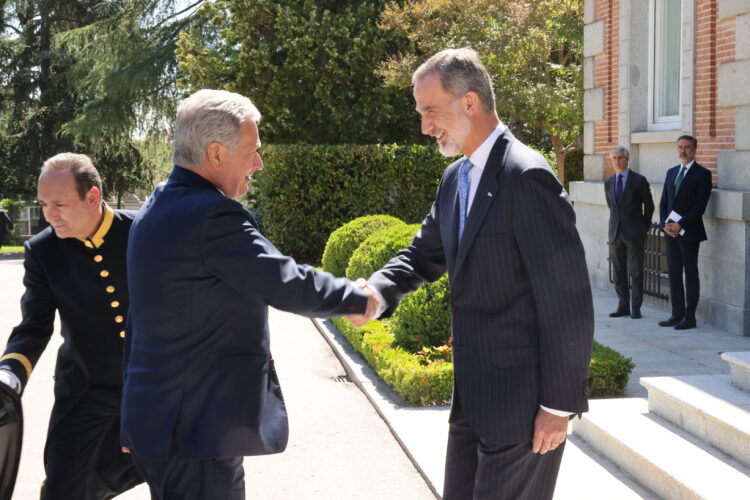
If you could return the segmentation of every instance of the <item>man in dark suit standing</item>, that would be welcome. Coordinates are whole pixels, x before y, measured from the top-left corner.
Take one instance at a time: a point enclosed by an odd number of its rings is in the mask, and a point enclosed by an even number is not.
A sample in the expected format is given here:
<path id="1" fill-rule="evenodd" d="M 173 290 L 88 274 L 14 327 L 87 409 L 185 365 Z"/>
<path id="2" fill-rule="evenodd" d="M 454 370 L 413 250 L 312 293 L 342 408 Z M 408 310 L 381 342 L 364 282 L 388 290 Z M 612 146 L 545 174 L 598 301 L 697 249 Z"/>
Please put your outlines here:
<path id="1" fill-rule="evenodd" d="M 682 135 L 677 142 L 680 165 L 670 168 L 667 172 L 660 202 L 660 227 L 664 230 L 667 249 L 668 272 L 670 280 L 670 296 L 672 307 L 671 317 L 658 323 L 665 328 L 671 326 L 678 330 L 696 328 L 696 311 L 700 293 L 698 266 L 699 244 L 707 238 L 702 218 L 712 190 L 711 172 L 699 164 L 694 160 L 697 148 L 697 139 L 688 135 Z M 683 287 L 683 270 L 685 278 Z"/>
<path id="2" fill-rule="evenodd" d="M 143 482 L 129 457 L 120 452 L 120 402 L 122 390 L 121 366 L 128 300 L 125 264 L 128 233 L 135 212 L 111 209 L 103 200 L 101 179 L 90 158 L 81 154 L 63 153 L 46 160 L 39 178 L 37 197 L 49 227 L 25 242 L 24 278 L 25 292 L 21 300 L 22 322 L 12 330 L 5 353 L 0 358 L 0 381 L 22 394 L 33 369 L 46 347 L 54 330 L 55 311 L 59 313 L 64 342 L 58 352 L 55 370 L 55 400 L 50 419 L 44 457 L 46 479 L 41 488 L 41 500 L 107 500 Z"/>
<path id="3" fill-rule="evenodd" d="M 433 282 L 447 271 L 451 288 L 453 358 L 455 382 L 450 421 L 443 499 L 449 500 L 468 499 L 545 499 L 553 496 L 570 416 L 587 410 L 586 384 L 594 326 L 592 298 L 582 243 L 575 227 L 575 214 L 567 195 L 543 157 L 517 140 L 497 117 L 491 80 L 477 53 L 470 49 L 447 49 L 433 56 L 416 71 L 411 82 L 423 133 L 435 137 L 444 156 L 465 155 L 446 169 L 431 209 L 413 243 L 367 280 L 385 298 L 384 317 L 392 314 L 401 298 L 424 282 Z M 351 318 L 357 326 L 367 318 Z"/>
<path id="4" fill-rule="evenodd" d="M 640 309 L 643 297 L 643 280 L 645 241 L 654 210 L 654 205 L 648 181 L 645 177 L 629 169 L 629 151 L 626 147 L 616 146 L 610 154 L 616 174 L 605 182 L 605 196 L 610 212 L 608 237 L 610 248 L 610 255 L 615 277 L 615 287 L 619 300 L 617 310 L 609 314 L 610 317 L 620 317 L 629 315 L 635 319 L 641 318 Z"/>
<path id="5" fill-rule="evenodd" d="M 370 290 L 361 290 L 346 280 L 302 266 L 280 253 L 260 232 L 250 212 L 235 200 L 247 193 L 251 175 L 264 167 L 258 152 L 260 114 L 250 100 L 233 92 L 201 90 L 180 103 L 174 133 L 174 168 L 167 181 L 156 188 L 133 222 L 128 257 L 128 274 L 131 302 L 125 362 L 122 428 L 123 442 L 149 485 L 153 500 L 237 500 L 245 498 L 243 456 L 283 452 L 288 440 L 287 414 L 271 354 L 267 319 L 269 306 L 310 316 L 324 317 L 336 315 L 373 313 L 378 304 Z"/>

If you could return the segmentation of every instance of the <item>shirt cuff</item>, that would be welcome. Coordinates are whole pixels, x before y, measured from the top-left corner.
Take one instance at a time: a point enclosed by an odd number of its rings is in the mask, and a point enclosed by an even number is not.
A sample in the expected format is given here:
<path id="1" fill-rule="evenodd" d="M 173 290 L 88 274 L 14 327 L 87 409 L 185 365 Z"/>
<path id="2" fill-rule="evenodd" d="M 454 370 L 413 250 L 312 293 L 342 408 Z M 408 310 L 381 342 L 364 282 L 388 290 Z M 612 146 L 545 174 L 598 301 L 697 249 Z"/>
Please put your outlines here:
<path id="1" fill-rule="evenodd" d="M 374 319 L 378 318 L 387 310 L 387 305 L 382 295 L 378 289 L 368 283 L 368 286 L 375 296 L 378 301 L 378 307 L 376 311 Z"/>
<path id="2" fill-rule="evenodd" d="M 9 369 L 4 367 L 0 367 L 0 383 L 3 383 L 13 389 L 17 394 L 21 394 L 21 384 L 19 378 Z"/>
<path id="3" fill-rule="evenodd" d="M 558 410 L 548 408 L 540 404 L 540 408 L 547 412 L 560 417 L 568 417 L 574 414 L 574 412 L 569 412 Z"/>

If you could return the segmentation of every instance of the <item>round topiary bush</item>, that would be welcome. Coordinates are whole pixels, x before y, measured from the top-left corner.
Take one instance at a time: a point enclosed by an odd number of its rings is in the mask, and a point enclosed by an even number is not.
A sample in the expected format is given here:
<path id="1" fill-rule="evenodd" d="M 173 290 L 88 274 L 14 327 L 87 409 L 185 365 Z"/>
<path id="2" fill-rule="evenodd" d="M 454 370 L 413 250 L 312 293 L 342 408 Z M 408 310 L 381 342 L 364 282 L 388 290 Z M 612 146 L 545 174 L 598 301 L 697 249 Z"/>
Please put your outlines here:
<path id="1" fill-rule="evenodd" d="M 401 250 L 407 247 L 421 227 L 421 224 L 404 225 L 388 226 L 377 231 L 361 243 L 357 249 L 353 252 L 346 270 L 346 277 L 352 280 L 362 277 L 366 279 L 374 272 L 383 266 Z"/>
<path id="2" fill-rule="evenodd" d="M 410 352 L 417 352 L 424 346 L 440 346 L 448 343 L 451 333 L 451 319 L 450 292 L 447 273 L 435 282 L 422 285 L 414 292 L 403 299 L 394 315 L 393 324 L 393 331 L 395 339 L 395 344 Z"/>
<path id="3" fill-rule="evenodd" d="M 365 240 L 375 232 L 383 228 L 398 225 L 406 225 L 400 219 L 387 215 L 372 215 L 357 218 L 343 225 L 331 233 L 326 244 L 322 259 L 322 269 L 338 276 L 344 276 L 350 259 L 353 253 L 361 244 Z"/>

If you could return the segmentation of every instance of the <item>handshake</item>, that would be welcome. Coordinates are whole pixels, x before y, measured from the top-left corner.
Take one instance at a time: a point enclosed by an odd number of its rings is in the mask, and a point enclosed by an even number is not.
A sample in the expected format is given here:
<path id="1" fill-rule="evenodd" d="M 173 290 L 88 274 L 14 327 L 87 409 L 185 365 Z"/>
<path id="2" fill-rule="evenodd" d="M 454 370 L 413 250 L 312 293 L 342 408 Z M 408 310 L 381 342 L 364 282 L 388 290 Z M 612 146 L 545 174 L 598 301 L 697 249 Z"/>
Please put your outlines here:
<path id="1" fill-rule="evenodd" d="M 364 314 L 350 315 L 347 316 L 347 320 L 354 326 L 358 328 L 364 326 L 367 322 L 380 316 L 385 309 L 385 303 L 383 298 L 379 291 L 378 291 L 363 278 L 358 278 L 353 284 L 357 287 L 365 291 L 368 296 L 368 300 L 366 310 Z"/>

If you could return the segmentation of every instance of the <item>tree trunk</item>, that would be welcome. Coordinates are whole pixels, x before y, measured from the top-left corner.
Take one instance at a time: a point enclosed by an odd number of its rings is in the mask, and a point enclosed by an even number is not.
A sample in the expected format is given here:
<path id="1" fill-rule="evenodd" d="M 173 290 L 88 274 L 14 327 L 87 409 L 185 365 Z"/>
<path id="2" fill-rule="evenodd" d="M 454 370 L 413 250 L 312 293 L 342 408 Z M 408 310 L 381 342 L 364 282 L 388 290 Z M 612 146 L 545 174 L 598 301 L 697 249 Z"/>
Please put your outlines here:
<path id="1" fill-rule="evenodd" d="M 564 180 L 565 166 L 565 158 L 567 155 L 568 151 L 565 147 L 561 139 L 558 135 L 551 135 L 551 141 L 553 146 L 553 150 L 555 154 L 558 177 L 560 183 L 564 186 L 565 184 Z"/>

